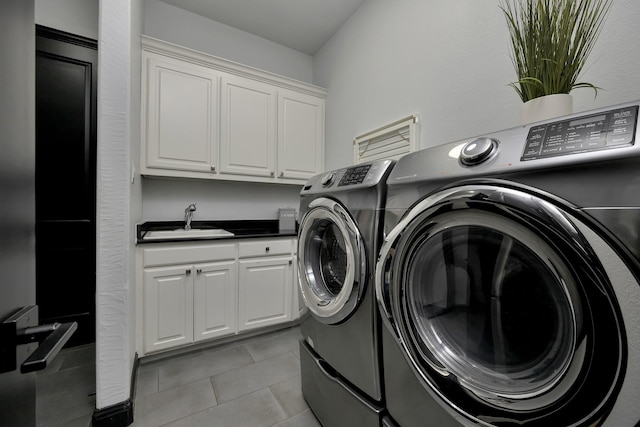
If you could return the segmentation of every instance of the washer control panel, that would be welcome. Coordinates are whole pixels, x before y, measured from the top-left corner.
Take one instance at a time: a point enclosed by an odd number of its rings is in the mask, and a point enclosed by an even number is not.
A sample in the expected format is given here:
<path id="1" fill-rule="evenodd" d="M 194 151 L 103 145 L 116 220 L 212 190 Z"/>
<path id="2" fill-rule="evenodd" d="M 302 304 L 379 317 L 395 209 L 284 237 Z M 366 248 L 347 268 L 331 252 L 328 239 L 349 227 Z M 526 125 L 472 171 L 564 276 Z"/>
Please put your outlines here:
<path id="1" fill-rule="evenodd" d="M 521 159 L 523 161 L 587 152 L 631 146 L 635 143 L 635 137 L 638 115 L 638 106 L 635 105 L 562 121 L 533 125 L 529 131 Z"/>

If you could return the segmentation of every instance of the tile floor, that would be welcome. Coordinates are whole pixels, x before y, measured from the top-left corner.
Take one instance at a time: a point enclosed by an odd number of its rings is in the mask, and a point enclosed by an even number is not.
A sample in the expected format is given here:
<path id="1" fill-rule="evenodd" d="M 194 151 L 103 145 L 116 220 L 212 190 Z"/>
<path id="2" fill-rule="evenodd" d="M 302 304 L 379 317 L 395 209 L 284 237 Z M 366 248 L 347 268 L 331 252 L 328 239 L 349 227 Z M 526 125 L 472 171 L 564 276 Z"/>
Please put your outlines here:
<path id="1" fill-rule="evenodd" d="M 300 333 L 298 326 L 219 346 L 154 361 L 141 360 L 138 373 L 134 419 L 134 427 L 184 426 L 293 427 L 320 427 L 301 395 L 299 351 L 298 344 Z M 95 403 L 95 370 L 93 346 L 62 350 L 54 364 L 37 376 L 37 427 L 88 426 Z"/>
<path id="2" fill-rule="evenodd" d="M 36 427 L 85 427 L 91 425 L 91 418 L 95 405 L 95 345 L 88 345 L 64 349 L 57 355 L 50 366 L 36 374 Z"/>

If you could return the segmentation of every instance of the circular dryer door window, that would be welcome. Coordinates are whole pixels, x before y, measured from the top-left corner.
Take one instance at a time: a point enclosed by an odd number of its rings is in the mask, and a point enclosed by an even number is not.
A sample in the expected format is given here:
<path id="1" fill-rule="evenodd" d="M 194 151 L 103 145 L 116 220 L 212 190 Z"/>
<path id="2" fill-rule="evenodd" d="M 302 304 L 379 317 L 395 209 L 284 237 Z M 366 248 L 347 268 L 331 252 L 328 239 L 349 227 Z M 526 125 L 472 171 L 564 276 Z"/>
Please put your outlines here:
<path id="1" fill-rule="evenodd" d="M 332 324 L 344 321 L 355 309 L 363 293 L 365 268 L 364 246 L 358 228 L 348 213 L 340 203 L 327 198 L 320 198 L 310 203 L 310 209 L 301 221 L 298 246 L 300 281 L 300 288 L 306 305 L 313 315 L 323 322 Z"/>
<path id="2" fill-rule="evenodd" d="M 376 275 L 376 291 L 386 326 L 394 333 L 407 361 L 421 381 L 448 406 L 476 421 L 500 420 L 505 425 L 536 421 L 532 425 L 581 425 L 601 417 L 607 402 L 614 402 L 625 362 L 624 333 L 614 292 L 601 263 L 575 224 L 585 226 L 566 209 L 536 195 L 515 188 L 487 185 L 460 185 L 435 194 L 416 204 L 388 235 L 382 247 Z"/>

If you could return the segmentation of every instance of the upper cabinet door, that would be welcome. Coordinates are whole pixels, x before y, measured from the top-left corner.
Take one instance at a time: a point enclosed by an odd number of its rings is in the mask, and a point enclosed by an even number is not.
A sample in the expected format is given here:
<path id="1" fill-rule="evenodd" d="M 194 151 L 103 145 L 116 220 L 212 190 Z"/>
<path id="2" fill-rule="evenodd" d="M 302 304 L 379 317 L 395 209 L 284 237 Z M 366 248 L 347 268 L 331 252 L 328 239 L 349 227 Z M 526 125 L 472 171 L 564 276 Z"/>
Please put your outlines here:
<path id="1" fill-rule="evenodd" d="M 146 82 L 142 82 L 146 90 L 146 98 L 143 97 L 143 116 L 148 120 L 144 129 L 146 141 L 146 167 L 191 171 L 210 172 L 215 169 L 217 162 L 218 130 L 218 101 L 219 77 L 215 72 L 208 68 L 191 63 L 152 53 L 144 53 L 144 58 Z"/>
<path id="2" fill-rule="evenodd" d="M 287 90 L 280 90 L 278 101 L 278 177 L 286 179 L 308 179 L 317 174 L 322 172 L 324 167 L 324 99 Z"/>
<path id="3" fill-rule="evenodd" d="M 220 169 L 222 173 L 270 177 L 275 176 L 276 106 L 276 91 L 274 86 L 251 80 L 231 76 L 222 78 L 221 132 L 220 155 Z"/>

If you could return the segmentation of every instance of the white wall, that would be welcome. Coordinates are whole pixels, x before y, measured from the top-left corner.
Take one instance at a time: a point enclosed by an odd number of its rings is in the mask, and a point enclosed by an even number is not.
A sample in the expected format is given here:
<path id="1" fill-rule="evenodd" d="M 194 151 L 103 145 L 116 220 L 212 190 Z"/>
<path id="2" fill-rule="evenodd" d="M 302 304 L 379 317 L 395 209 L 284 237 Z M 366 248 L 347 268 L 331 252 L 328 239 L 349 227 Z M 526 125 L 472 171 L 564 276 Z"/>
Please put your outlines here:
<path id="1" fill-rule="evenodd" d="M 136 171 L 140 161 L 141 106 L 141 57 L 140 38 L 143 22 L 143 0 L 131 0 L 130 33 L 130 65 L 129 113 L 130 159 L 131 171 L 129 176 L 132 180 L 130 189 L 129 210 L 129 251 L 128 313 L 127 317 L 129 338 L 129 372 L 133 372 L 133 365 L 135 358 L 137 324 L 136 323 L 137 314 L 136 287 L 137 268 L 136 263 L 136 224 L 142 220 L 142 179 Z"/>
<path id="2" fill-rule="evenodd" d="M 218 181 L 153 179 L 144 178 L 143 183 L 144 200 L 143 205 L 143 217 L 145 221 L 178 221 L 184 219 L 184 209 L 191 203 L 197 203 L 197 210 L 192 218 L 196 221 L 205 220 L 266 219 L 276 219 L 279 207 L 292 207 L 298 209 L 300 186 Z"/>
<path id="3" fill-rule="evenodd" d="M 94 40 L 98 40 L 98 0 L 35 0 L 35 20 L 36 24 L 45 26 L 89 38 Z"/>
<path id="4" fill-rule="evenodd" d="M 328 88 L 326 108 L 326 168 L 333 169 L 352 164 L 352 141 L 355 136 L 413 113 L 420 115 L 420 147 L 424 148 L 518 125 L 520 100 L 513 89 L 506 85 L 516 79 L 508 52 L 508 31 L 497 0 L 468 0 L 442 1 L 404 0 L 400 1 L 368 0 L 314 57 L 314 84 Z M 636 0 L 616 0 L 582 80 L 604 88 L 595 100 L 593 90 L 581 89 L 572 92 L 575 112 L 640 99 L 640 33 L 636 30 L 640 17 L 640 3 Z"/>
<path id="5" fill-rule="evenodd" d="M 136 190 L 131 187 L 132 148 L 137 147 L 135 140 L 139 135 L 139 97 L 136 93 L 140 81 L 139 66 L 131 62 L 138 60 L 140 53 L 140 42 L 139 33 L 141 26 L 142 0 L 100 0 L 98 101 L 97 206 L 96 220 L 97 226 L 96 317 L 97 328 L 96 333 L 96 408 L 101 409 L 129 400 L 134 350 L 135 319 L 134 306 L 135 291 L 133 255 L 133 224 L 132 215 L 140 206 L 132 198 Z"/>
<path id="6" fill-rule="evenodd" d="M 311 56 L 280 45 L 249 33 L 200 16 L 157 0 L 145 0 L 143 34 L 202 52 L 217 56 L 246 65 L 309 83 L 313 81 L 313 61 Z"/>

